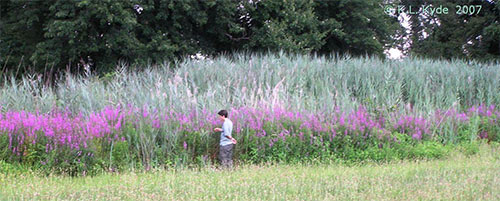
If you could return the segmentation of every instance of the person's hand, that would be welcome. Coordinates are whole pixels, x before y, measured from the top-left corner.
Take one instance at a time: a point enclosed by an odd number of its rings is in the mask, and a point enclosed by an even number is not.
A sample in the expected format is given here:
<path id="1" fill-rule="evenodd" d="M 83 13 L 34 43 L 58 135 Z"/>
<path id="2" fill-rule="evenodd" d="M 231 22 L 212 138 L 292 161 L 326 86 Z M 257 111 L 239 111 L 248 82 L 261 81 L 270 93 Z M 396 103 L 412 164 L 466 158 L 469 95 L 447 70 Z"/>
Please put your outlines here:
<path id="1" fill-rule="evenodd" d="M 223 130 L 220 128 L 214 128 L 214 131 L 217 132 L 221 132 Z"/>
<path id="2" fill-rule="evenodd" d="M 232 138 L 231 141 L 234 143 L 232 144 L 237 144 L 237 143 L 236 139 Z"/>

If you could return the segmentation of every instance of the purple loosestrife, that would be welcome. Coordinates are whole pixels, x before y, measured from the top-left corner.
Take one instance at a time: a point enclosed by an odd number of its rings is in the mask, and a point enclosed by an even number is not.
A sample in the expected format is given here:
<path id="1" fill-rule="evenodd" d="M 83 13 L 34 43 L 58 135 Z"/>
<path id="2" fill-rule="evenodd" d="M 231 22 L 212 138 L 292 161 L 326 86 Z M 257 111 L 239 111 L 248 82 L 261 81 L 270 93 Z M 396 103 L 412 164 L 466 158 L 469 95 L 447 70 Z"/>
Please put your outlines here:
<path id="1" fill-rule="evenodd" d="M 331 128 L 331 133 L 329 137 L 330 137 L 330 142 L 333 142 L 334 137 L 335 139 L 336 133 L 336 132 L 334 128 Z"/>
<path id="2" fill-rule="evenodd" d="M 342 113 L 339 119 L 339 125 L 341 126 L 345 126 L 345 117 L 344 119 L 345 113 Z"/>
<path id="3" fill-rule="evenodd" d="M 257 137 L 263 137 L 267 136 L 267 134 L 265 130 L 260 130 L 262 131 L 257 131 L 256 136 Z"/>
<path id="4" fill-rule="evenodd" d="M 462 123 L 465 122 L 469 121 L 469 118 L 466 113 L 461 113 L 456 115 L 457 119 L 459 119 Z"/>
<path id="5" fill-rule="evenodd" d="M 430 123 L 423 118 L 413 117 L 414 116 L 401 115 L 398 120 L 396 125 L 394 125 L 394 129 L 399 132 L 405 134 L 411 135 L 414 139 L 418 139 L 418 140 L 422 139 L 423 135 L 429 135 L 430 133 Z M 441 118 L 446 118 L 446 116 L 445 116 Z"/>
<path id="6" fill-rule="evenodd" d="M 314 144 L 314 139 L 333 141 L 337 135 L 358 135 L 365 138 L 376 137 L 380 138 L 390 136 L 390 133 L 395 131 L 406 134 L 417 140 L 421 140 L 426 136 L 431 134 L 432 127 L 440 126 L 440 122 L 451 121 L 459 123 L 468 123 L 471 117 L 477 116 L 487 119 L 489 124 L 496 125 L 500 117 L 500 113 L 494 105 L 487 107 L 483 105 L 472 107 L 465 112 L 460 113 L 453 109 L 444 111 L 438 110 L 428 119 L 411 115 L 404 115 L 397 113 L 391 113 L 386 116 L 373 116 L 362 106 L 349 113 L 341 112 L 337 107 L 333 114 L 313 113 L 306 111 L 291 111 L 285 107 L 276 105 L 272 107 L 263 106 L 259 108 L 240 107 L 231 109 L 230 117 L 233 121 L 235 135 L 248 130 L 256 134 L 252 137 L 271 139 L 268 146 L 272 147 L 280 138 L 285 143 L 289 142 L 290 133 L 296 133 L 300 141 L 304 141 L 304 133 L 310 133 L 310 143 Z M 103 109 L 84 116 L 80 113 L 75 115 L 66 110 L 54 110 L 48 114 L 32 113 L 24 111 L 8 111 L 0 113 L 0 135 L 5 135 L 8 139 L 8 148 L 16 154 L 24 150 L 23 146 L 27 143 L 37 143 L 41 137 L 48 140 L 44 142 L 46 153 L 61 146 L 77 150 L 88 147 L 88 143 L 97 138 L 111 140 L 125 140 L 119 136 L 125 124 L 130 122 L 134 126 L 140 126 L 137 122 L 144 122 L 157 129 L 167 126 L 173 131 L 200 132 L 212 132 L 213 127 L 219 127 L 221 123 L 213 111 L 192 109 L 182 113 L 177 113 L 169 109 L 149 111 L 146 106 L 136 107 L 129 104 L 124 108 L 120 106 L 108 106 Z M 483 138 L 488 135 L 489 130 L 480 133 L 479 137 Z M 256 146 L 266 146 L 267 140 Z M 182 146 L 187 148 L 187 141 Z M 299 125 L 298 131 L 294 125 Z M 288 122 L 294 123 L 290 126 Z M 385 118 L 389 118 L 387 122 Z"/>
<path id="7" fill-rule="evenodd" d="M 285 129 L 286 130 L 282 130 L 279 135 L 279 136 L 282 140 L 284 143 L 286 141 L 286 137 L 289 135 L 289 131 Z"/>
<path id="8" fill-rule="evenodd" d="M 479 134 L 479 138 L 482 139 L 487 139 L 488 137 L 488 132 L 487 131 L 483 131 Z"/>
<path id="9" fill-rule="evenodd" d="M 147 108 L 146 104 L 143 108 L 142 112 L 142 116 L 143 118 L 147 118 L 149 115 L 149 113 L 147 109 Z"/>

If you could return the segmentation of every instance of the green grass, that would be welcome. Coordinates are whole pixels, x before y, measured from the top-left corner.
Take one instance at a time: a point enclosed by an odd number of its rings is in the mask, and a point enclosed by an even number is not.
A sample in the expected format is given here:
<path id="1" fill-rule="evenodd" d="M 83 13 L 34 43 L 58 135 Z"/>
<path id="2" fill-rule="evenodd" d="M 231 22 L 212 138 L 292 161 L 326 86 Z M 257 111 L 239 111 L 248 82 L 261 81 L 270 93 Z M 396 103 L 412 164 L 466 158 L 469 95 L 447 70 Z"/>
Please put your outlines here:
<path id="1" fill-rule="evenodd" d="M 136 173 L 132 172 L 117 174 L 108 173 L 93 177 L 38 176 L 34 173 L 10 175 L 0 174 L 0 200 L 167 200 L 500 200 L 500 147 L 496 145 L 482 145 L 477 155 L 467 156 L 457 151 L 446 159 L 425 161 L 404 161 L 385 164 L 368 163 L 363 165 L 349 166 L 335 164 L 309 165 L 283 165 L 241 166 L 232 171 L 225 171 L 208 168 L 197 170 L 190 169 L 180 170 L 160 170 L 144 173 Z"/>

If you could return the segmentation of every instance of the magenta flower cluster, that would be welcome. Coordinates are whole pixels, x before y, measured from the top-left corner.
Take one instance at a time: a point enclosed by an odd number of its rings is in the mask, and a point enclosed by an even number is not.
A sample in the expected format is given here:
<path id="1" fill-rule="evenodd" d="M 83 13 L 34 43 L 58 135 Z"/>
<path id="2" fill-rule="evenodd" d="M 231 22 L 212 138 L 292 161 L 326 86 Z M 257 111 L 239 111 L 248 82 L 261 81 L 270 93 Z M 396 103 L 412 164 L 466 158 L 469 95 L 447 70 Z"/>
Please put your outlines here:
<path id="1" fill-rule="evenodd" d="M 102 139 L 110 141 L 127 139 L 122 135 L 125 123 L 135 127 L 143 123 L 154 129 L 170 130 L 174 133 L 180 131 L 206 133 L 211 133 L 214 127 L 220 127 L 221 123 L 217 117 L 216 111 L 199 110 L 195 109 L 185 112 L 178 112 L 168 109 L 151 109 L 146 106 L 140 108 L 129 105 L 124 107 L 120 106 L 114 107 L 110 106 L 89 115 L 75 114 L 67 111 L 57 110 L 44 114 L 21 111 L 8 111 L 0 114 L 0 139 L 8 140 L 8 149 L 19 156 L 28 144 L 44 143 L 47 153 L 59 146 L 75 150 L 87 148 L 93 139 Z M 465 112 L 458 112 L 454 110 L 436 111 L 430 118 L 394 113 L 383 116 L 370 114 L 365 107 L 361 107 L 348 113 L 337 109 L 332 113 L 315 113 L 304 111 L 294 111 L 285 107 L 259 108 L 243 107 L 230 109 L 229 117 L 234 122 L 234 135 L 251 134 L 251 138 L 258 138 L 269 137 L 269 147 L 279 140 L 285 141 L 290 137 L 296 137 L 304 141 L 304 135 L 309 135 L 313 139 L 334 141 L 338 135 L 354 135 L 366 138 L 375 137 L 380 138 L 388 136 L 393 132 L 397 132 L 407 134 L 418 140 L 422 139 L 426 136 L 432 137 L 433 128 L 439 127 L 445 121 L 451 120 L 461 123 L 467 123 L 471 117 L 478 116 L 489 117 L 491 123 L 497 125 L 500 117 L 500 111 L 493 106 L 481 106 L 473 107 Z M 182 145 L 184 149 L 188 149 L 189 144 L 184 141 Z"/>

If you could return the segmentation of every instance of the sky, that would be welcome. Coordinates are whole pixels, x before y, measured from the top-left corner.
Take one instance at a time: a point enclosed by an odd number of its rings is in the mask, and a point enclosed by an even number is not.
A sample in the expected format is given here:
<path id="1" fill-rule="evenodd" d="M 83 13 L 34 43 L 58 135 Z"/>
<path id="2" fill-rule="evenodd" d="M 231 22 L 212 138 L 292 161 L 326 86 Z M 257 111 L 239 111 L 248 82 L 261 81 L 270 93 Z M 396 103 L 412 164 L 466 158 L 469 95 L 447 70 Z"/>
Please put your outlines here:
<path id="1" fill-rule="evenodd" d="M 404 55 L 403 55 L 401 51 L 395 48 L 393 48 L 389 49 L 389 50 L 385 52 L 386 56 L 390 59 L 399 59 L 403 58 Z"/>

